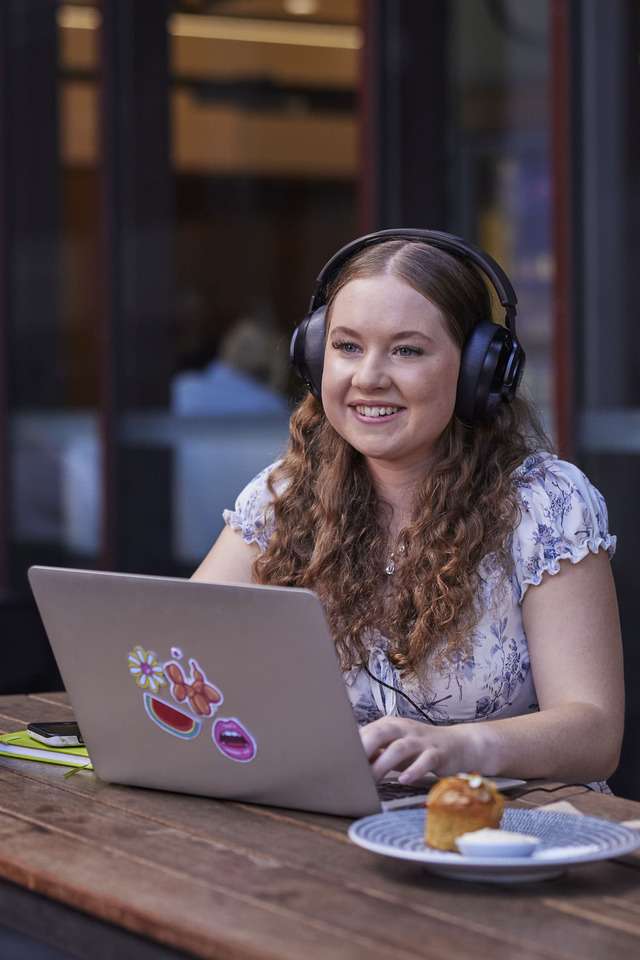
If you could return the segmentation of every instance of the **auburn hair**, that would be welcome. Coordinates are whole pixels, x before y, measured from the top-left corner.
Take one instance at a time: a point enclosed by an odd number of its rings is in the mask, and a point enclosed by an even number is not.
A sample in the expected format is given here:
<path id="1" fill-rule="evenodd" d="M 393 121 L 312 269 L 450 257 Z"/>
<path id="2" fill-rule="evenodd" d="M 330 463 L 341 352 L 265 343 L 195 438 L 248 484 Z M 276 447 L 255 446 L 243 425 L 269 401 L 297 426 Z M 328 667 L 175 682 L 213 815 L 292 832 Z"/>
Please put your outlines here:
<path id="1" fill-rule="evenodd" d="M 479 565 L 490 554 L 508 576 L 512 566 L 510 542 L 520 517 L 515 470 L 530 453 L 551 447 L 532 405 L 521 396 L 501 406 L 493 418 L 468 428 L 454 416 L 438 440 L 434 455 L 416 492 L 411 523 L 399 535 L 405 552 L 397 555 L 390 590 L 383 559 L 390 551 L 384 510 L 376 494 L 364 457 L 337 433 L 326 418 L 320 400 L 309 394 L 292 414 L 288 450 L 269 478 L 276 527 L 267 547 L 253 565 L 257 583 L 312 588 L 323 602 L 343 670 L 367 660 L 367 636 L 377 627 L 389 640 L 389 659 L 400 671 L 412 671 L 429 660 L 440 665 L 470 648 L 474 626 L 480 616 Z M 363 249 L 349 260 L 329 287 L 327 298 L 327 327 L 336 295 L 348 283 L 355 278 L 391 275 L 403 280 L 439 308 L 456 343 L 462 349 L 471 329 L 482 320 L 491 319 L 491 300 L 484 279 L 471 263 L 421 242 L 394 240 Z"/>

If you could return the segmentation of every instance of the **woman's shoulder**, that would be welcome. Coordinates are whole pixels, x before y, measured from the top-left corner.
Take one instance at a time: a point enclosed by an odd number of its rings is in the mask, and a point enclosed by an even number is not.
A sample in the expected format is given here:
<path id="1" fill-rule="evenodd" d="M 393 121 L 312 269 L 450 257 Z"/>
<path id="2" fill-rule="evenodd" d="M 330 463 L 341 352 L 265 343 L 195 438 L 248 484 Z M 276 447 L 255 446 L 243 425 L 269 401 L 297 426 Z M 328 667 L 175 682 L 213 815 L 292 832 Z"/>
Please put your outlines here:
<path id="1" fill-rule="evenodd" d="M 228 509 L 223 511 L 223 518 L 226 524 L 239 532 L 247 543 L 257 543 L 260 548 L 264 550 L 273 531 L 273 511 L 272 507 L 274 496 L 269 481 L 281 462 L 277 460 L 266 467 L 250 480 L 237 496 L 233 510 Z M 281 492 L 282 482 L 275 480 L 273 485 L 276 495 Z"/>
<path id="2" fill-rule="evenodd" d="M 540 451 L 527 457 L 513 474 L 519 497 L 521 518 L 514 534 L 514 559 L 523 594 L 527 584 L 539 584 L 544 572 L 558 573 L 560 560 L 568 559 L 574 564 L 588 554 L 604 549 L 612 556 L 615 550 L 616 538 L 609 533 L 607 507 L 603 496 L 579 467 L 548 452 Z"/>
<path id="3" fill-rule="evenodd" d="M 539 451 L 528 456 L 515 470 L 512 475 L 521 500 L 526 508 L 528 502 L 528 498 L 558 496 L 561 490 L 571 497 L 571 493 L 596 495 L 602 499 L 602 495 L 578 466 L 571 462 L 559 459 L 557 455 L 547 451 Z"/>
<path id="4" fill-rule="evenodd" d="M 281 460 L 276 460 L 264 468 L 248 482 L 238 495 L 237 502 L 249 503 L 262 502 L 273 502 L 273 496 L 269 484 L 270 480 L 281 463 Z"/>

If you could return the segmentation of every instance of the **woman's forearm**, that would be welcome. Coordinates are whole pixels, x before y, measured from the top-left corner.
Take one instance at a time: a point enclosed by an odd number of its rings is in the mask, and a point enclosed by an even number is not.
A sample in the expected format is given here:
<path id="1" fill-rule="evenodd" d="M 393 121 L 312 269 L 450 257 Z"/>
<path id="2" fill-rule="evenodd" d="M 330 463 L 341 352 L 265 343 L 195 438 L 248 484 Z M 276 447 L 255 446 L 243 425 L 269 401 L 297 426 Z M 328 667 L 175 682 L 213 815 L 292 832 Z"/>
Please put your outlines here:
<path id="1" fill-rule="evenodd" d="M 470 760 L 475 760 L 482 773 L 498 776 L 511 776 L 526 779 L 540 778 L 582 782 L 605 779 L 613 773 L 618 765 L 622 732 L 621 720 L 590 703 L 570 703 L 522 716 L 465 725 L 464 732 L 470 736 Z"/>
<path id="2" fill-rule="evenodd" d="M 477 772 L 490 776 L 506 776 L 527 779 L 545 779 L 579 783 L 605 779 L 613 773 L 618 763 L 623 721 L 621 705 L 608 711 L 590 702 L 571 702 L 518 717 L 440 726 L 395 716 L 385 716 L 360 728 L 361 737 L 375 777 L 380 778 L 392 770 L 399 770 L 401 782 L 410 783 L 432 773 L 442 776 L 464 772 Z"/>

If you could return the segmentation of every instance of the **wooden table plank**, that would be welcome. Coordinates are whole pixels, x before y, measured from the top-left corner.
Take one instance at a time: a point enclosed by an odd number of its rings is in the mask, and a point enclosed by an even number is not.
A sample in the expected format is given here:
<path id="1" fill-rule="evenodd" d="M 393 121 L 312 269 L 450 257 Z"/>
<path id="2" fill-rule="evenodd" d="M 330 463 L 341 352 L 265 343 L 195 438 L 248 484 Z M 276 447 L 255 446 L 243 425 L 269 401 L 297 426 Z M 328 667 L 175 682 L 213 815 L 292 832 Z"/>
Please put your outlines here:
<path id="1" fill-rule="evenodd" d="M 21 823 L 18 842 L 1 845 L 0 871 L 11 880 L 28 883 L 30 887 L 97 914 L 99 902 L 103 918 L 126 925 L 130 929 L 198 952 L 202 947 L 193 942 L 194 906 L 202 902 L 203 890 L 209 891 L 206 919 L 211 941 L 241 916 L 246 927 L 251 927 L 251 909 L 276 913 L 288 936 L 279 947 L 283 956 L 297 956 L 313 947 L 314 937 L 301 938 L 301 933 L 319 929 L 332 936 L 323 948 L 338 956 L 342 948 L 364 947 L 368 956 L 410 956 L 441 957 L 444 950 L 449 957 L 467 957 L 470 932 L 481 948 L 503 957 L 505 944 L 488 926 L 468 922 L 450 912 L 429 911 L 429 945 L 424 945 L 424 911 L 403 902 L 402 898 L 383 896 L 357 883 L 340 881 L 337 876 L 297 868 L 279 858 L 275 847 L 269 854 L 209 844 L 177 827 L 164 827 L 141 816 L 131 815 L 125 820 L 118 812 L 87 801 L 66 791 L 65 803 L 59 803 L 44 786 L 33 781 L 25 792 L 22 778 L 0 769 L 0 831 L 5 817 Z M 125 874 L 129 890 L 135 884 L 137 900 L 139 873 L 153 877 L 154 896 L 144 904 L 147 927 L 141 928 L 126 899 L 118 903 L 113 892 L 120 881 L 115 874 L 112 888 L 88 891 L 85 863 L 103 855 L 102 880 L 109 880 L 114 862 Z M 43 880 L 40 852 L 46 845 L 54 856 L 63 838 L 73 852 L 62 867 L 55 887 L 48 876 Z M 185 940 L 172 941 L 168 919 L 181 926 Z M 19 850 L 23 872 L 17 876 L 10 871 Z M 546 955 L 533 947 L 524 955 L 537 958 Z M 75 850 L 83 844 L 90 850 L 81 854 Z M 224 908 L 221 912 L 214 906 L 220 898 Z M 62 890 L 64 884 L 74 887 L 72 891 Z M 27 826 L 35 831 L 33 836 L 25 832 Z M 188 917 L 188 932 L 181 917 Z M 258 917 L 261 930 L 266 918 Z"/>
<path id="2" fill-rule="evenodd" d="M 130 833 L 137 834 L 144 848 L 150 837 L 161 837 L 163 828 L 175 841 L 167 848 L 171 864 L 177 847 L 184 851 L 208 842 L 207 870 L 215 855 L 216 870 L 223 871 L 231 889 L 249 890 L 259 899 L 290 889 L 288 879 L 307 892 L 298 896 L 294 907 L 299 914 L 339 918 L 348 909 L 352 923 L 379 934 L 375 922 L 369 918 L 371 903 L 365 902 L 373 898 L 385 941 L 388 925 L 402 928 L 405 947 L 411 946 L 411 937 L 424 938 L 424 921 L 438 921 L 463 932 L 462 951 L 468 950 L 470 936 L 480 943 L 496 936 L 502 945 L 511 948 L 528 936 L 531 956 L 557 956 L 553 943 L 561 930 L 571 934 L 572 950 L 566 956 L 598 957 L 598 950 L 612 939 L 592 935 L 578 916 L 570 923 L 553 906 L 553 916 L 540 917 L 549 911 L 532 909 L 531 892 L 522 888 L 507 889 L 510 904 L 507 920 L 487 922 L 496 909 L 496 898 L 505 897 L 505 891 L 476 884 L 462 884 L 433 877 L 416 865 L 381 860 L 345 842 L 346 821 L 336 820 L 335 832 L 309 833 L 296 822 L 294 831 L 285 811 L 265 828 L 262 809 L 105 785 L 93 780 L 98 789 L 95 802 L 89 809 L 95 814 L 82 824 L 82 835 L 106 835 L 114 845 L 114 831 L 124 843 L 116 844 L 122 853 L 130 850 Z M 76 793 L 75 801 L 57 801 L 45 785 L 36 794 L 41 816 L 46 814 L 48 804 L 64 810 L 67 829 L 78 830 L 77 817 L 87 810 L 87 789 L 93 776 L 84 772 L 59 785 L 61 792 Z M 595 882 L 598 897 L 611 888 L 612 877 L 601 883 L 602 868 L 616 865 L 598 864 L 593 868 L 574 870 L 562 884 L 565 889 L 591 892 Z M 96 827 L 95 807 L 108 807 L 115 825 Z M 337 901 L 318 894 L 318 887 L 329 884 L 340 893 Z M 265 876 L 252 877 L 249 873 L 257 867 L 267 867 L 267 894 L 264 887 Z M 19 788 L 13 797 L 13 811 L 23 810 L 23 798 Z M 5 808 L 12 793 L 1 780 L 0 793 Z M 448 929 L 444 936 L 448 954 L 454 955 L 451 935 Z M 615 881 L 619 888 L 627 879 L 623 872 Z M 584 870 L 594 871 L 585 887 Z M 618 948 L 630 949 L 623 937 Z M 439 937 L 435 936 L 437 951 L 443 948 Z M 189 810 L 201 813 L 194 820 Z M 128 801 L 124 810 L 120 805 L 124 797 Z M 538 900 L 542 888 L 536 885 Z M 358 909 L 352 904 L 355 893 Z"/>
<path id="3" fill-rule="evenodd" d="M 56 692 L 32 693 L 26 695 L 30 702 L 47 702 L 52 704 L 59 705 L 71 710 L 71 706 L 69 697 L 66 691 L 54 691 Z"/>
<path id="4" fill-rule="evenodd" d="M 35 695 L 12 695 L 0 697 L 0 729 L 3 733 L 24 727 L 29 722 L 48 722 L 70 719 L 73 715 L 71 707 L 62 701 L 55 701 Z"/>
<path id="5" fill-rule="evenodd" d="M 118 924 L 132 931 L 207 958 L 240 956 L 254 958 L 326 957 L 328 952 L 337 958 L 359 956 L 388 957 L 388 953 L 372 940 L 361 935 L 348 942 L 326 922 L 303 922 L 290 912 L 268 904 L 256 904 L 252 897 L 227 896 L 223 884 L 196 884 L 178 871 L 158 875 L 150 861 L 118 856 L 115 852 L 80 842 L 70 836 L 49 835 L 43 844 L 40 828 L 31 825 L 3 845 L 0 854 L 0 870 L 8 879 L 58 900 L 71 903 L 95 916 Z M 185 878 L 188 883 L 188 899 L 176 896 Z M 414 956 L 403 951 L 401 956 Z"/>
<path id="6" fill-rule="evenodd" d="M 467 957 L 481 950 L 497 958 L 565 960 L 594 960 L 617 953 L 636 955 L 640 942 L 640 889 L 637 872 L 626 863 L 604 862 L 576 868 L 555 882 L 507 887 L 450 881 L 430 875 L 417 864 L 376 857 L 351 844 L 346 836 L 349 820 L 105 784 L 84 770 L 65 781 L 62 768 L 5 759 L 0 760 L 0 874 L 126 928 L 203 957 L 365 957 Z M 640 816 L 640 804 L 590 793 L 576 786 L 553 794 L 528 794 L 518 805 L 533 805 L 568 797 L 582 812 L 622 819 Z M 0 725 L 42 718 L 41 707 L 69 716 L 64 699 L 47 697 L 0 698 Z"/>
<path id="7" fill-rule="evenodd" d="M 135 935 L 120 927 L 107 923 L 0 878 L 0 957 L 4 960 L 23 960 L 41 958 L 72 960 L 130 960 L 192 960 L 193 955 L 164 946 L 155 941 Z M 17 938 L 11 936 L 16 932 Z"/>

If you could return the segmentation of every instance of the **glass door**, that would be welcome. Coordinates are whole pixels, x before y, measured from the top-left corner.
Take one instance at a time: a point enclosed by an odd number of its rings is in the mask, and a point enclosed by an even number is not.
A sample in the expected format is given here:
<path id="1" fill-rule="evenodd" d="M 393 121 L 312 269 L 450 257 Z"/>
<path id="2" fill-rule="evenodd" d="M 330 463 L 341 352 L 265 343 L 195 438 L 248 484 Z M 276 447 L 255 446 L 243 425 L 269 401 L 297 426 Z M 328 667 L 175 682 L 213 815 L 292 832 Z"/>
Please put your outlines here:
<path id="1" fill-rule="evenodd" d="M 508 273 L 518 296 L 518 333 L 528 356 L 523 386 L 535 400 L 551 433 L 555 431 L 552 373 L 553 367 L 552 295 L 554 258 L 551 232 L 550 81 L 550 36 L 548 3 L 523 0 L 457 1 L 451 4 L 450 39 L 450 91 L 451 105 L 449 197 L 451 229 L 490 252 Z"/>

